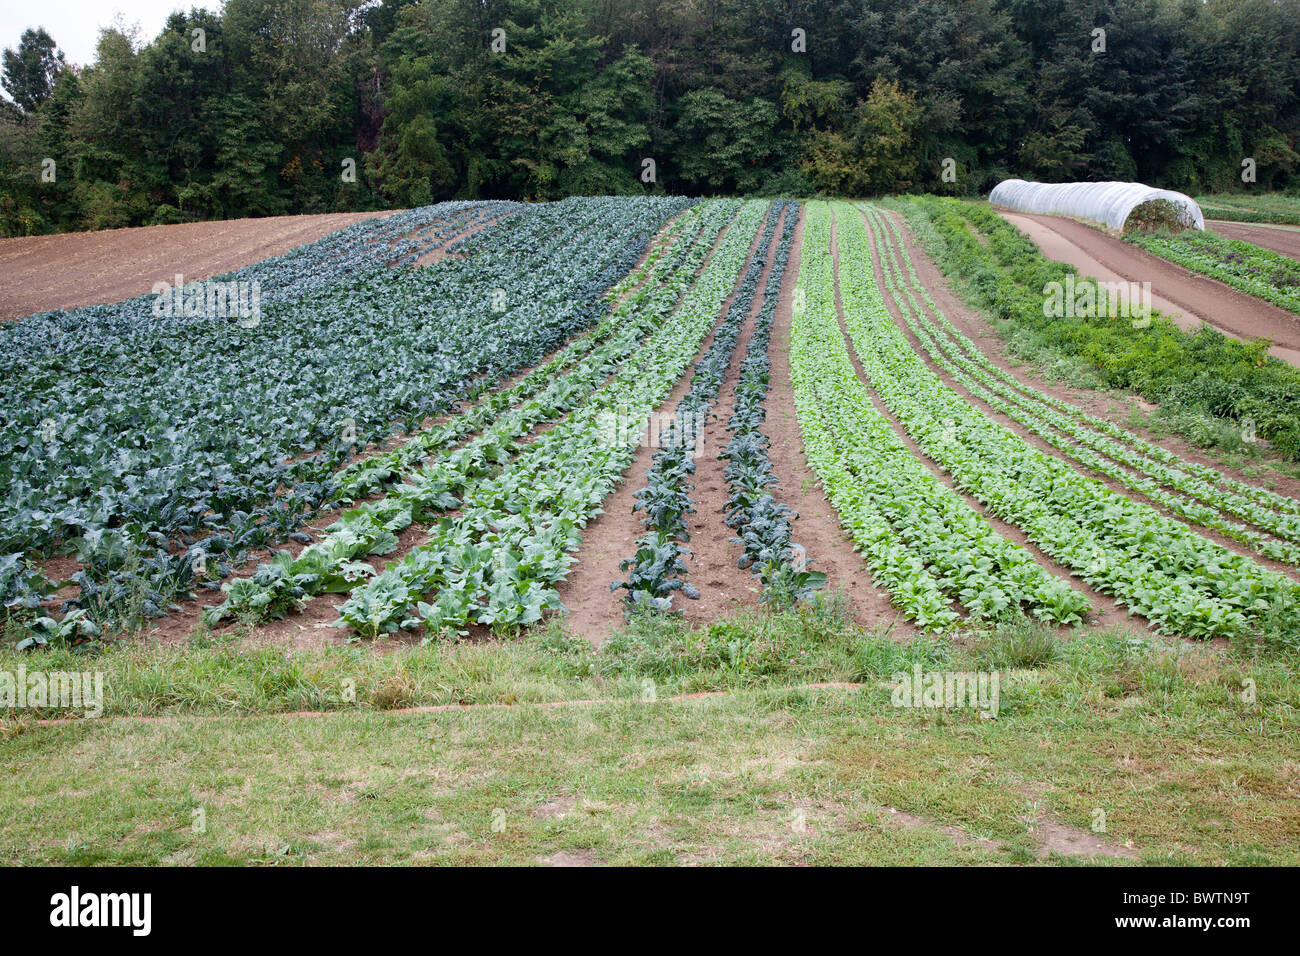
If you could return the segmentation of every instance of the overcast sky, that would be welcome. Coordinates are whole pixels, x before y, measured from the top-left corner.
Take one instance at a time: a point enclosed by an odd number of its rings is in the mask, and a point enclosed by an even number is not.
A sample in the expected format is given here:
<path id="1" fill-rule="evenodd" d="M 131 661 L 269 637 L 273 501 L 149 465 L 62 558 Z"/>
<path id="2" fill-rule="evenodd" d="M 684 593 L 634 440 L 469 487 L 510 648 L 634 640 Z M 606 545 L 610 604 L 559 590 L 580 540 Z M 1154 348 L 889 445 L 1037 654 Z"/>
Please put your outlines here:
<path id="1" fill-rule="evenodd" d="M 99 28 L 113 25 L 116 14 L 120 13 L 128 26 L 138 22 L 141 29 L 141 42 L 151 41 L 161 30 L 169 14 L 174 10 L 195 7 L 216 10 L 222 6 L 222 0 L 34 0 L 30 3 L 19 0 L 6 0 L 0 7 L 0 47 L 16 48 L 22 32 L 28 27 L 43 26 L 64 52 L 69 63 L 88 65 L 93 61 Z"/>

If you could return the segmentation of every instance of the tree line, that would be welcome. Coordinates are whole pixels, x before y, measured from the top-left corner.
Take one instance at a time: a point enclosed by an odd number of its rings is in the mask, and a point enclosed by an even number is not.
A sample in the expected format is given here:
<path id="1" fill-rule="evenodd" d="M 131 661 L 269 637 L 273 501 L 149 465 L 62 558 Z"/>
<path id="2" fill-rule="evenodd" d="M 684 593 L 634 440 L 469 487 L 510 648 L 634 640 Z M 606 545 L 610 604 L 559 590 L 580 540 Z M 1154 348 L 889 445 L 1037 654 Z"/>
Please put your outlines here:
<path id="1" fill-rule="evenodd" d="M 177 11 L 151 41 L 120 25 L 101 31 L 93 63 L 73 66 L 45 30 L 31 28 L 3 56 L 2 82 L 11 100 L 0 100 L 0 230 L 9 235 L 239 217 L 412 206 L 453 198 L 554 199 L 577 194 L 869 195 L 912 190 L 974 195 L 1003 178 L 1136 180 L 1189 192 L 1300 187 L 1300 0 L 227 0 L 221 12 Z M 1242 182 L 1247 159 L 1255 182 Z"/>

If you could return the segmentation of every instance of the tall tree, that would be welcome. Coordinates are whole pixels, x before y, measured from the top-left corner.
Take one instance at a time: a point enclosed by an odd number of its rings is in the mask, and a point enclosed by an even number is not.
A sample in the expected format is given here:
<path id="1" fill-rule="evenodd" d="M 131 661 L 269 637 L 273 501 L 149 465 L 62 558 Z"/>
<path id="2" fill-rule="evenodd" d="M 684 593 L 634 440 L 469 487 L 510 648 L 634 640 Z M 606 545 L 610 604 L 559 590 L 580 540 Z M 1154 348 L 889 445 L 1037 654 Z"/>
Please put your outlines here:
<path id="1" fill-rule="evenodd" d="M 64 56 L 51 37 L 42 27 L 26 29 L 21 36 L 17 50 L 6 48 L 3 52 L 2 86 L 25 113 L 33 113 L 51 97 L 58 75 L 66 66 Z"/>

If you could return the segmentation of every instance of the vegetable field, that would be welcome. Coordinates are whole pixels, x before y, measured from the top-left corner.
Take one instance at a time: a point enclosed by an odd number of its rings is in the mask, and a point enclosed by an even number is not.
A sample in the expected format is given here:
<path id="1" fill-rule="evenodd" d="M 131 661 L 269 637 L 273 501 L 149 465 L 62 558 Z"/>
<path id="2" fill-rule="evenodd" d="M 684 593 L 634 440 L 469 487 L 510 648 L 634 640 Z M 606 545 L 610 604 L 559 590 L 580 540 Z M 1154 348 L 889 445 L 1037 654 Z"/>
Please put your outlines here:
<path id="1" fill-rule="evenodd" d="M 375 218 L 218 279 L 260 291 L 257 312 L 226 318 L 199 307 L 160 311 L 156 294 L 106 306 L 42 313 L 0 326 L 0 587 L 5 628 L 23 642 L 91 645 L 173 622 L 207 630 L 303 619 L 329 623 L 338 640 L 456 640 L 488 628 L 499 637 L 558 618 L 580 601 L 613 627 L 629 615 L 674 615 L 717 590 L 736 603 L 785 609 L 853 580 L 870 582 L 902 632 L 950 634 L 1026 617 L 1056 629 L 1107 623 L 1187 639 L 1300 643 L 1300 499 L 1089 408 L 1008 367 L 946 314 L 950 291 L 934 265 L 998 323 L 1105 366 L 1108 386 L 1174 404 L 1208 381 L 1233 386 L 1211 410 L 1225 419 L 1253 418 L 1285 456 L 1296 449 L 1295 376 L 1249 344 L 1216 345 L 1159 320 L 1141 334 L 1101 321 L 1046 317 L 1032 294 L 1043 278 L 1064 274 L 1033 255 L 1022 236 L 982 206 L 927 198 L 879 203 L 590 197 L 547 204 L 457 201 Z M 856 552 L 855 567 L 828 576 L 818 559 L 834 543 L 803 536 L 791 478 L 770 454 L 774 440 L 796 439 L 817 486 L 800 507 L 823 509 Z M 1204 237 L 1176 255 L 1214 261 L 1203 271 L 1268 299 L 1288 296 L 1280 259 Z M 592 583 L 602 555 L 613 555 L 619 572 Z M 773 350 L 788 350 L 789 376 L 773 377 Z"/>

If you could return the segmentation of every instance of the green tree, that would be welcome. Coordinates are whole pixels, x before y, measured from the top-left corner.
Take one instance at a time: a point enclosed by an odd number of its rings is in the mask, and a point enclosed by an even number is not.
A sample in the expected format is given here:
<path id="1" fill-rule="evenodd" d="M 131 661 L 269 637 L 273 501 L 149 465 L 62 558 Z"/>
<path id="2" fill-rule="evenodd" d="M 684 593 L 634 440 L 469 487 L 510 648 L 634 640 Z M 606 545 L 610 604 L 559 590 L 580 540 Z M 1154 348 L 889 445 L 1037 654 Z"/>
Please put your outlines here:
<path id="1" fill-rule="evenodd" d="M 52 38 L 42 27 L 26 29 L 21 36 L 17 50 L 6 48 L 2 54 L 3 66 L 0 82 L 23 112 L 29 114 L 35 112 L 52 95 L 58 76 L 65 68 L 64 56 Z"/>
<path id="2" fill-rule="evenodd" d="M 766 176 L 773 158 L 781 152 L 782 142 L 777 133 L 778 113 L 774 104 L 757 97 L 740 103 L 730 99 L 717 90 L 705 89 L 686 94 L 679 103 L 679 116 L 675 129 L 677 146 L 674 152 L 680 175 L 689 187 L 714 192 L 754 192 Z"/>
<path id="3" fill-rule="evenodd" d="M 803 165 L 804 174 L 823 192 L 851 196 L 874 195 L 904 191 L 913 186 L 920 165 L 916 136 L 923 120 L 923 110 L 915 95 L 905 92 L 897 82 L 876 78 L 865 101 L 859 101 L 847 129 L 817 131 L 811 137 Z"/>

